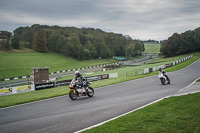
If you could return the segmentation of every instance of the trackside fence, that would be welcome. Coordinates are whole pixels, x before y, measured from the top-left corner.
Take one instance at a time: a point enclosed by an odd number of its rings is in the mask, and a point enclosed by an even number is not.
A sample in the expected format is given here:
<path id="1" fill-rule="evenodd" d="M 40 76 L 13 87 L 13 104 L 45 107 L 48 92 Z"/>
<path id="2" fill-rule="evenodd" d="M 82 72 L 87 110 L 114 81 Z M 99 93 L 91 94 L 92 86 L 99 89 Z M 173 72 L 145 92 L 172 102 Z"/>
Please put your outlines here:
<path id="1" fill-rule="evenodd" d="M 136 69 L 138 70 L 128 71 L 126 73 L 126 77 L 135 76 L 143 74 L 143 70 L 141 69 Z"/>
<path id="2" fill-rule="evenodd" d="M 35 84 L 22 86 L 12 87 L 0 89 L 0 96 L 9 95 L 18 93 L 34 91 L 43 89 L 55 87 L 69 85 L 72 80 L 72 79 L 68 80 L 65 80 L 53 82 L 51 82 L 40 84 Z M 92 82 L 90 81 L 95 81 L 111 78 L 116 78 L 118 77 L 118 73 L 114 73 L 110 74 L 107 74 L 94 76 L 86 77 L 87 81 Z"/>
<path id="3" fill-rule="evenodd" d="M 80 70 L 88 69 L 101 67 L 114 65 L 118 65 L 120 63 L 118 62 L 116 63 L 111 63 L 99 65 L 92 66 L 81 68 L 72 69 L 59 71 L 48 73 L 51 75 L 61 73 L 69 72 L 73 71 Z M 30 78 L 30 75 L 25 76 L 13 77 L 4 79 L 0 79 L 0 81 L 7 81 L 12 80 L 23 79 Z"/>
<path id="4" fill-rule="evenodd" d="M 152 68 L 145 68 L 144 70 L 144 74 L 148 74 L 148 73 L 156 71 L 160 68 L 167 68 L 173 66 L 174 66 L 188 60 L 194 56 L 192 55 L 189 56 L 182 59 L 177 60 L 171 63 L 159 66 L 156 66 Z"/>
<path id="5" fill-rule="evenodd" d="M 160 68 L 167 68 L 173 66 L 174 66 L 188 60 L 189 59 L 193 57 L 193 55 L 191 55 L 182 59 L 177 60 L 171 63 L 159 66 L 157 66 L 150 68 L 140 69 L 129 71 L 126 72 L 126 77 L 135 76 L 143 74 L 147 74 L 158 70 Z"/>

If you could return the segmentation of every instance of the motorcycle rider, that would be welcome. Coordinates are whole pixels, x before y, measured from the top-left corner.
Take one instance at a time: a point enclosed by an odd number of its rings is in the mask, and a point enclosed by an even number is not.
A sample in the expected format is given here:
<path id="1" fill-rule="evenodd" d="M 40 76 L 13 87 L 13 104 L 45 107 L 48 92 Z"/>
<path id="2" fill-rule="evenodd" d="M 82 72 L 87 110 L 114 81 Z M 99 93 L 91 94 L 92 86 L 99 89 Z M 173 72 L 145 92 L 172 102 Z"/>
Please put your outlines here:
<path id="1" fill-rule="evenodd" d="M 159 68 L 159 73 L 162 73 L 166 78 L 169 84 L 170 80 L 165 71 L 161 68 Z"/>
<path id="2" fill-rule="evenodd" d="M 83 78 L 85 77 L 81 75 L 80 71 L 75 71 L 75 76 L 76 74 L 75 80 L 77 80 L 79 82 L 76 84 L 80 86 L 78 87 L 83 87 L 86 91 L 87 93 L 87 89 L 84 87 L 84 81 L 87 79 Z"/>

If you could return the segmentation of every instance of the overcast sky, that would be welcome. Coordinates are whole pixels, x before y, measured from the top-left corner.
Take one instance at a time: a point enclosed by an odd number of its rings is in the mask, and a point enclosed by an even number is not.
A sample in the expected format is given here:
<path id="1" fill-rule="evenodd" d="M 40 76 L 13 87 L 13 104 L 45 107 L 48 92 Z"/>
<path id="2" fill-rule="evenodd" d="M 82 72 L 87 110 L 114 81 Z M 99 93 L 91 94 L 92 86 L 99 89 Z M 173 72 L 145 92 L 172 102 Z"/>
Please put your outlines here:
<path id="1" fill-rule="evenodd" d="M 124 35 L 129 35 L 134 39 L 138 39 L 145 40 L 150 39 L 161 40 L 166 39 L 174 33 L 182 33 L 188 30 L 193 30 L 198 27 L 200 27 L 200 0 L 0 0 L 0 30 L 4 30 L 11 31 L 19 27 L 30 26 L 34 24 L 48 25 L 69 26 L 73 26 L 78 28 L 87 27 L 98 28 L 108 32 L 120 33 Z"/>

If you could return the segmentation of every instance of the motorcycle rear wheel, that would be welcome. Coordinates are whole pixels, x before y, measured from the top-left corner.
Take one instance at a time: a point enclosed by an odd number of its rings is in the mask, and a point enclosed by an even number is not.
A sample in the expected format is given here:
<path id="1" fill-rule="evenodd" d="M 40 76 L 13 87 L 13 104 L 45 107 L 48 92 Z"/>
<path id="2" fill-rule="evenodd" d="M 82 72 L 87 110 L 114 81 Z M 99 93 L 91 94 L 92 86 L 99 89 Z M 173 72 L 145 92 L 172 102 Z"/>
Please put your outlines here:
<path id="1" fill-rule="evenodd" d="M 69 96 L 72 100 L 76 100 L 78 96 L 77 92 L 73 93 L 75 92 L 71 91 L 69 92 Z"/>
<path id="2" fill-rule="evenodd" d="M 88 87 L 88 91 L 87 95 L 90 97 L 92 97 L 94 94 L 94 89 L 92 87 Z"/>

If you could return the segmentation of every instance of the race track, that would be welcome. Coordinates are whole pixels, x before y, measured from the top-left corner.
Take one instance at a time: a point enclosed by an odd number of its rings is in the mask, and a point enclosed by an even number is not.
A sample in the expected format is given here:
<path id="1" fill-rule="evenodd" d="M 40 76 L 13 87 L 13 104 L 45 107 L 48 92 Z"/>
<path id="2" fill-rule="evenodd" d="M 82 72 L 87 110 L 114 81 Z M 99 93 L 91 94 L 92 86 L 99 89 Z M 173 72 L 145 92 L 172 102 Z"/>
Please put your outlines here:
<path id="1" fill-rule="evenodd" d="M 75 101 L 70 100 L 70 99 L 67 95 L 60 97 L 18 106 L 4 109 L 0 109 L 0 132 L 5 133 L 47 133 L 51 133 L 55 132 L 60 133 L 71 133 L 79 130 L 96 124 L 109 119 L 130 111 L 166 96 L 175 94 L 179 90 L 185 87 L 191 83 L 200 76 L 200 59 L 188 67 L 184 69 L 174 72 L 168 73 L 171 83 L 170 85 L 162 85 L 157 77 L 157 75 L 135 80 L 122 83 L 99 88 L 95 89 L 95 93 L 94 97 L 90 98 L 86 97 L 80 98 Z"/>

